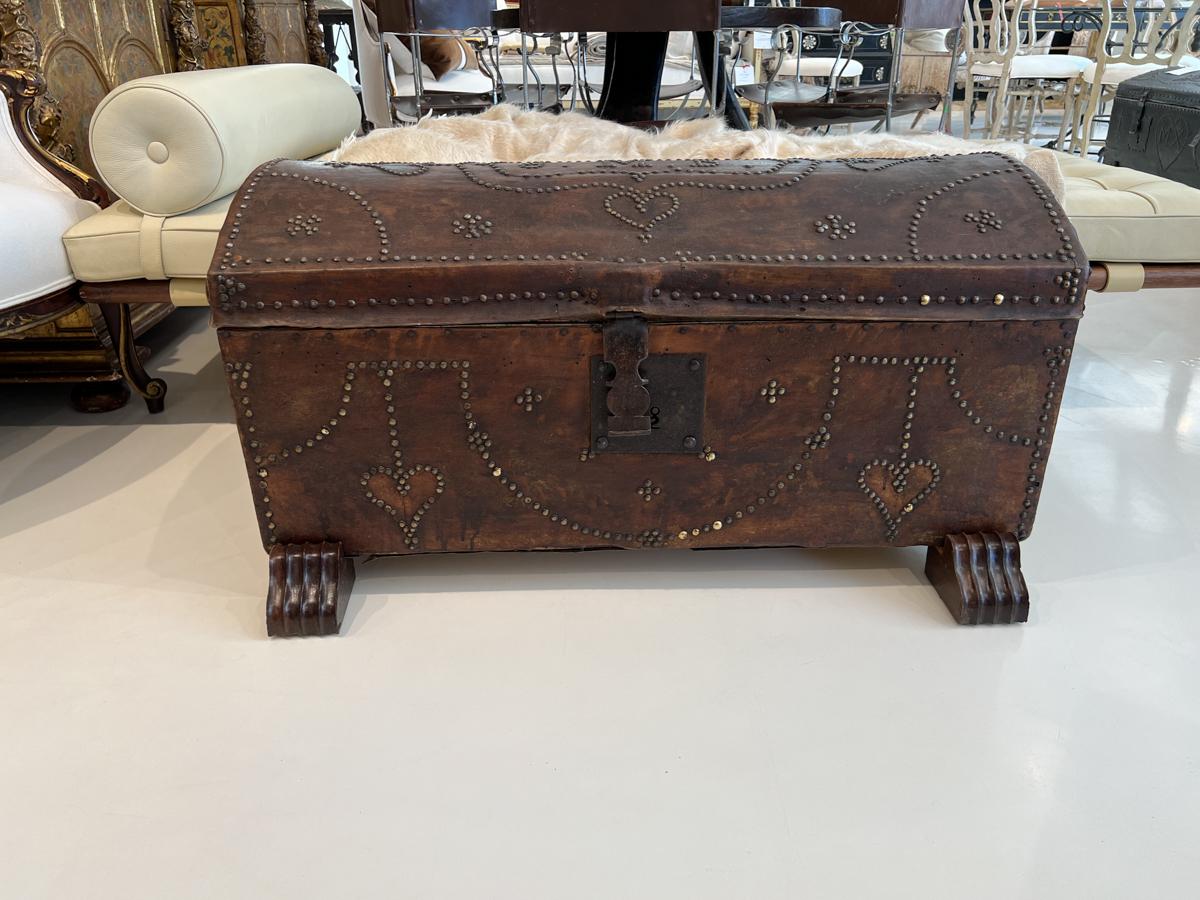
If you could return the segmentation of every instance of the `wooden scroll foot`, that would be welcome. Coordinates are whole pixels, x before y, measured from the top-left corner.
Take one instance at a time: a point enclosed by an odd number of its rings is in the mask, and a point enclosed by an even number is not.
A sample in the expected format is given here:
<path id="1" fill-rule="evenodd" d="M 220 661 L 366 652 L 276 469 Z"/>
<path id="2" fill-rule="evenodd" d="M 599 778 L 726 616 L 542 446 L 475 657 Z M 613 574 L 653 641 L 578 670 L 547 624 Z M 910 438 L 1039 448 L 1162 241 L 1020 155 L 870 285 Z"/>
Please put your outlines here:
<path id="1" fill-rule="evenodd" d="M 341 543 L 324 543 L 275 545 L 269 553 L 269 585 L 266 606 L 266 623 L 269 636 L 275 637 L 338 634 L 355 576 L 353 560 L 342 555 Z"/>
<path id="2" fill-rule="evenodd" d="M 144 398 L 149 412 L 154 414 L 163 412 L 167 387 L 163 380 L 151 377 L 146 373 L 134 342 L 134 334 L 129 304 L 117 304 L 101 303 L 99 307 L 109 332 L 122 374 L 131 387 Z"/>
<path id="3" fill-rule="evenodd" d="M 959 624 L 1008 624 L 1028 621 L 1030 604 L 1028 590 L 1020 568 L 1019 542 L 1013 533 L 949 534 L 942 544 L 928 548 L 925 573 Z"/>

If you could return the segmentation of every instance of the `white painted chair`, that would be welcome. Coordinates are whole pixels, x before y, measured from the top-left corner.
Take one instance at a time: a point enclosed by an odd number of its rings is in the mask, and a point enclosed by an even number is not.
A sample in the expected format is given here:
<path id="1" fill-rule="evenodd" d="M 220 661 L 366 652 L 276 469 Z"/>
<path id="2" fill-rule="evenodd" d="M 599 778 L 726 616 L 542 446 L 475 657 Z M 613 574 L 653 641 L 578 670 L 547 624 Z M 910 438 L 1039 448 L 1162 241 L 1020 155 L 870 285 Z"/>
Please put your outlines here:
<path id="1" fill-rule="evenodd" d="M 984 9 L 980 0 L 966 0 L 964 21 L 969 39 L 964 77 L 969 92 L 964 105 L 964 136 L 970 137 L 973 129 L 973 92 L 983 90 L 987 96 L 985 133 L 991 140 L 999 137 L 1031 139 L 1037 114 L 1048 91 L 1057 90 L 1068 96 L 1089 62 L 1081 57 L 1046 53 L 1044 44 L 1037 39 L 1034 24 L 1039 0 L 1016 0 L 1012 3 L 994 2 L 989 10 Z"/>
<path id="2" fill-rule="evenodd" d="M 1200 0 L 1191 0 L 1181 22 L 1176 26 L 1178 4 L 1167 3 L 1157 9 L 1148 8 L 1136 0 L 1103 0 L 1103 22 L 1099 38 L 1093 42 L 1093 59 L 1081 74 L 1077 91 L 1071 93 L 1071 101 L 1064 115 L 1064 127 L 1069 121 L 1073 128 L 1071 152 L 1086 155 L 1094 141 L 1095 123 L 1115 96 L 1117 87 L 1131 78 L 1164 68 L 1180 66 L 1200 68 L 1200 63 L 1190 45 L 1200 16 Z M 1123 14 L 1126 27 L 1115 28 L 1117 14 Z"/>
<path id="3" fill-rule="evenodd" d="M 780 26 L 774 30 L 771 42 L 773 59 L 764 66 L 766 72 L 776 81 L 790 80 L 812 84 L 818 82 L 827 83 L 835 78 L 839 85 L 857 85 L 864 72 L 864 65 L 851 55 L 842 57 L 810 56 L 805 53 L 806 45 L 810 48 L 816 46 L 814 37 L 793 26 Z"/>

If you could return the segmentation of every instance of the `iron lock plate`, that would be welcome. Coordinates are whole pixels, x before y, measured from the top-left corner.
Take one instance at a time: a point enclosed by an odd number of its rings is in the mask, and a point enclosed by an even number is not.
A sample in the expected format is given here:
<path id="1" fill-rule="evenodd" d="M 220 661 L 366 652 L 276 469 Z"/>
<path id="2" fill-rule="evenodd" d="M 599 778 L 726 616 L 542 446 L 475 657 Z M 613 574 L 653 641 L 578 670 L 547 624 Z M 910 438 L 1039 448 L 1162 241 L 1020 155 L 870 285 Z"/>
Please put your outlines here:
<path id="1" fill-rule="evenodd" d="M 597 452 L 656 453 L 694 454 L 704 447 L 703 430 L 707 363 L 703 354 L 659 354 L 647 356 L 640 364 L 639 370 L 650 396 L 650 430 L 648 434 L 618 436 L 609 433 L 610 412 L 607 403 L 611 368 L 600 355 L 590 359 L 591 390 L 591 448 Z"/>

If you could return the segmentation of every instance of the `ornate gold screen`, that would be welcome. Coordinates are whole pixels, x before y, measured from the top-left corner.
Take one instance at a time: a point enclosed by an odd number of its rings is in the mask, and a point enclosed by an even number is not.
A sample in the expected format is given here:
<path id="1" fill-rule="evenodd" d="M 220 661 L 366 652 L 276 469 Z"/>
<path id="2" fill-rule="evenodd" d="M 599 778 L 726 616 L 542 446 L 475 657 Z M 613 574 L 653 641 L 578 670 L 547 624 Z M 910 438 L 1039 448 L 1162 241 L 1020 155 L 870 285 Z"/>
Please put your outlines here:
<path id="1" fill-rule="evenodd" d="M 251 62 L 260 63 L 274 63 L 287 62 L 300 63 L 309 62 L 309 55 L 306 31 L 306 4 L 301 0 L 244 0 L 247 49 Z"/>
<path id="2" fill-rule="evenodd" d="M 224 68 L 244 65 L 248 62 L 243 34 L 241 5 L 239 0 L 195 0 L 195 20 L 199 35 L 206 44 L 200 58 L 204 69 Z"/>
<path id="3" fill-rule="evenodd" d="M 171 71 L 170 52 L 156 0 L 24 0 L 42 44 L 41 66 L 51 95 L 58 101 L 62 114 L 57 136 L 58 145 L 50 149 L 74 162 L 86 171 L 94 172 L 87 146 L 87 131 L 93 110 L 106 93 L 119 84 L 134 78 Z"/>

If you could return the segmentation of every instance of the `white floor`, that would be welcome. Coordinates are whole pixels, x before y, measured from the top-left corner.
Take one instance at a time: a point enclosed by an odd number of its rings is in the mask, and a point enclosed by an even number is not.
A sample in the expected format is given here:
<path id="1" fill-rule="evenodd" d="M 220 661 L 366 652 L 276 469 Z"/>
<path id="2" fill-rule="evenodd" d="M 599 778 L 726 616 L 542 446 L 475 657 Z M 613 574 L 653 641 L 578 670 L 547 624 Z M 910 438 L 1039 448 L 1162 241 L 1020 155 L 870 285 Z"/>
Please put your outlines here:
<path id="1" fill-rule="evenodd" d="M 484 556 L 365 563 L 341 638 L 268 642 L 261 623 L 265 568 L 214 339 L 200 311 L 182 313 L 157 336 L 154 366 L 170 379 L 167 414 L 149 419 L 139 403 L 102 418 L 72 414 L 62 388 L 4 389 L 0 435 L 0 899 L 32 898 L 514 898 L 722 898 L 1185 898 L 1200 892 L 1200 292 L 1092 297 L 1080 335 L 1037 526 L 1023 553 L 1035 605 L 1027 626 L 958 629 L 921 576 L 922 551 L 674 553 Z"/>

